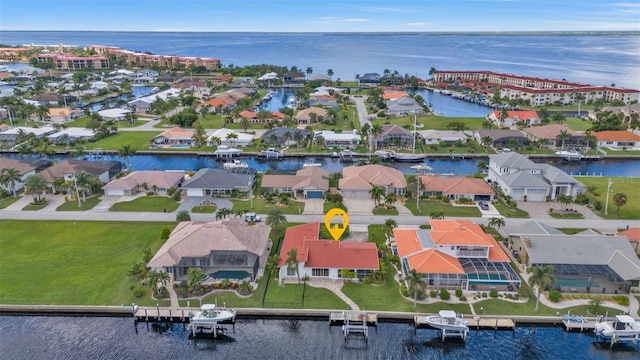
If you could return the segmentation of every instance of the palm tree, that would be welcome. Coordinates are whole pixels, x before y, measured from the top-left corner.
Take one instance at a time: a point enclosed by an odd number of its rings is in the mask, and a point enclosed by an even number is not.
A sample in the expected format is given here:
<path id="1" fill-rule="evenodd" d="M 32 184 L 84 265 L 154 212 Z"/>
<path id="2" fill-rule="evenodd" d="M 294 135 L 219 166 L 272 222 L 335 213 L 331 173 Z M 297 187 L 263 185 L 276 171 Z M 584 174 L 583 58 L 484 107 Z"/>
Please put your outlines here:
<path id="1" fill-rule="evenodd" d="M 313 72 L 313 71 L 312 67 L 307 67 L 306 70 L 306 74 L 308 79 L 309 79 L 311 75 Z"/>
<path id="2" fill-rule="evenodd" d="M 38 106 L 35 112 L 42 123 L 44 123 L 48 114 L 49 114 L 49 105 L 42 105 Z"/>
<path id="3" fill-rule="evenodd" d="M 382 188 L 383 187 L 374 186 L 370 189 L 369 193 L 371 194 L 371 198 L 374 200 L 374 204 L 377 208 L 378 207 L 380 200 L 386 191 Z"/>
<path id="4" fill-rule="evenodd" d="M 421 293 L 425 291 L 426 285 L 422 278 L 422 275 L 413 269 L 407 274 L 407 280 L 409 284 L 408 289 L 409 292 L 413 292 L 414 306 L 414 310 L 416 307 L 416 303 L 418 296 L 418 290 Z"/>
<path id="5" fill-rule="evenodd" d="M 287 253 L 287 257 L 286 261 L 287 267 L 288 272 L 294 269 L 298 279 L 298 283 L 300 282 L 299 267 L 299 262 L 297 258 L 297 249 L 295 248 L 291 248 Z"/>
<path id="6" fill-rule="evenodd" d="M 5 184 L 12 193 L 15 198 L 17 196 L 16 191 L 16 183 L 20 182 L 22 176 L 18 170 L 14 168 L 4 168 L 0 174 L 0 183 Z"/>
<path id="7" fill-rule="evenodd" d="M 559 112 L 555 112 L 552 117 L 552 120 L 558 124 L 562 124 L 565 120 L 566 122 L 566 117 L 563 113 L 558 111 Z"/>
<path id="8" fill-rule="evenodd" d="M 566 140 L 571 138 L 571 134 L 569 132 L 568 134 L 568 130 L 561 130 L 557 137 L 558 140 L 561 141 L 561 150 L 563 150 L 565 141 Z"/>
<path id="9" fill-rule="evenodd" d="M 192 143 L 194 143 L 196 148 L 197 146 L 198 148 L 202 146 L 206 143 L 206 138 L 207 138 L 205 129 L 202 125 L 198 124 L 195 129 L 194 133 L 192 136 Z"/>
<path id="10" fill-rule="evenodd" d="M 492 121 L 487 119 L 483 121 L 482 126 L 483 129 L 491 129 L 493 127 L 493 123 Z"/>
<path id="11" fill-rule="evenodd" d="M 396 195 L 395 193 L 390 193 L 385 196 L 385 204 L 388 206 L 392 206 L 396 201 L 397 200 Z"/>
<path id="12" fill-rule="evenodd" d="M 577 103 L 578 107 L 578 112 L 577 114 L 579 118 L 580 116 L 580 108 L 582 101 L 586 100 L 585 99 L 585 95 L 582 93 L 577 93 L 574 95 L 574 99 Z"/>
<path id="13" fill-rule="evenodd" d="M 202 269 L 198 268 L 189 268 L 187 272 L 187 285 L 188 289 L 193 290 L 199 288 L 206 277 Z"/>
<path id="14" fill-rule="evenodd" d="M 538 311 L 539 305 L 539 299 L 541 291 L 546 289 L 546 288 L 555 284 L 556 280 L 553 274 L 554 272 L 554 267 L 551 265 L 547 265 L 543 267 L 539 266 L 534 266 L 528 269 L 531 274 L 529 278 L 529 283 L 533 288 L 533 286 L 537 287 L 537 294 L 536 305 L 535 310 Z"/>
<path id="15" fill-rule="evenodd" d="M 38 147 L 37 151 L 39 155 L 43 157 L 48 158 L 53 155 L 55 151 L 52 147 L 47 141 L 43 141 L 41 145 Z"/>
<path id="16" fill-rule="evenodd" d="M 617 208 L 617 216 L 620 217 L 619 213 L 620 207 L 624 206 L 627 202 L 627 198 L 626 194 L 622 193 L 615 193 L 613 196 L 613 202 L 614 204 Z"/>
<path id="17" fill-rule="evenodd" d="M 431 211 L 429 215 L 431 219 L 437 220 L 441 220 L 445 218 L 444 212 L 440 211 L 433 211 L 432 213 Z"/>
<path id="18" fill-rule="evenodd" d="M 41 194 L 47 190 L 48 186 L 44 178 L 41 174 L 35 174 L 27 177 L 24 182 L 25 188 L 25 193 L 31 195 L 35 195 L 37 203 L 41 203 Z"/>
<path id="19" fill-rule="evenodd" d="M 122 157 L 128 165 L 128 170 L 132 170 L 130 159 L 136 152 L 132 149 L 131 145 L 125 144 L 118 151 L 118 156 Z"/>
<path id="20" fill-rule="evenodd" d="M 482 160 L 480 160 L 477 165 L 477 169 L 481 172 L 487 169 L 487 165 L 486 161 Z"/>
<path id="21" fill-rule="evenodd" d="M 565 207 L 566 207 L 573 201 L 572 196 L 568 195 L 559 195 L 556 200 Z"/>
<path id="22" fill-rule="evenodd" d="M 271 208 L 269 211 L 265 220 L 265 224 L 273 228 L 279 233 L 281 227 L 287 223 L 287 219 L 283 214 L 281 208 Z"/>
<path id="23" fill-rule="evenodd" d="M 158 294 L 162 293 L 162 290 L 165 289 L 171 278 L 169 274 L 168 273 L 164 271 L 159 271 L 161 272 L 157 272 L 157 275 L 155 280 Z M 159 287 L 158 288 L 157 283 L 161 283 Z"/>
<path id="24" fill-rule="evenodd" d="M 329 83 L 331 84 L 332 82 L 332 76 L 334 75 L 334 71 L 332 69 L 328 69 L 327 71 L 327 75 L 328 75 L 330 79 Z"/>
<path id="25" fill-rule="evenodd" d="M 239 122 L 241 127 L 243 128 L 245 133 L 247 132 L 247 130 L 251 125 L 251 123 L 249 119 L 245 117 L 241 117 Z"/>
<path id="26" fill-rule="evenodd" d="M 228 141 L 230 141 L 232 148 L 235 144 L 235 140 L 238 139 L 238 135 L 235 133 L 228 133 L 225 138 Z"/>
<path id="27" fill-rule="evenodd" d="M 278 254 L 274 254 L 270 256 L 269 255 L 266 266 L 270 269 L 269 273 L 271 277 L 275 277 L 278 273 L 279 269 L 278 267 L 279 261 L 279 256 Z"/>
<path id="28" fill-rule="evenodd" d="M 378 124 L 374 124 L 371 128 L 371 134 L 375 140 L 376 139 L 378 138 L 378 136 L 382 134 L 384 130 L 383 129 L 382 125 Z M 376 149 L 377 147 L 377 140 L 376 141 Z"/>
<path id="29" fill-rule="evenodd" d="M 499 120 L 499 125 L 501 128 L 505 120 L 509 117 L 507 108 L 505 107 L 503 107 L 500 112 L 498 120 Z"/>
<path id="30" fill-rule="evenodd" d="M 190 221 L 191 219 L 190 215 L 188 210 L 180 210 L 176 215 L 176 220 L 177 222 Z"/>
<path id="31" fill-rule="evenodd" d="M 500 228 L 505 226 L 505 222 L 504 218 L 498 217 L 493 217 L 489 219 L 488 225 L 493 228 L 497 230 L 495 231 L 499 231 Z"/>
<path id="32" fill-rule="evenodd" d="M 385 234 L 388 237 L 386 238 L 390 238 L 393 234 L 393 229 L 398 227 L 398 225 L 396 221 L 393 219 L 389 218 L 385 220 L 383 227 Z"/>
<path id="33" fill-rule="evenodd" d="M 493 139 L 489 136 L 484 136 L 481 140 L 482 145 L 485 147 L 491 147 L 493 144 Z"/>
<path id="34" fill-rule="evenodd" d="M 81 171 L 76 174 L 75 173 L 74 181 L 74 185 L 76 192 L 76 193 L 78 200 L 78 207 L 81 207 L 80 193 L 80 189 L 82 190 L 83 198 L 82 196 L 82 201 L 86 201 L 86 189 L 90 182 L 89 177 L 85 172 Z"/>

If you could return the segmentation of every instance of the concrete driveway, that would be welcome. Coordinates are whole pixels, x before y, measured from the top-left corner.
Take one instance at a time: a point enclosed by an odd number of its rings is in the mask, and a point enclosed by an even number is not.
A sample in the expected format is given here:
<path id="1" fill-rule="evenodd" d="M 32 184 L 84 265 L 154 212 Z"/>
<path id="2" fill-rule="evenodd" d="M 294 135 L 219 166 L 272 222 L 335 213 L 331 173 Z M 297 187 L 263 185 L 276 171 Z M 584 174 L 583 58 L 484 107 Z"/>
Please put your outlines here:
<path id="1" fill-rule="evenodd" d="M 481 213 L 481 217 L 486 218 L 498 217 L 501 218 L 503 217 L 495 207 L 490 201 L 486 201 L 489 207 L 489 209 L 487 210 L 483 210 L 479 205 L 479 203 L 476 203 L 476 205 L 480 211 Z"/>
<path id="2" fill-rule="evenodd" d="M 303 214 L 307 215 L 311 215 L 324 214 L 324 200 L 322 199 L 306 199 L 305 201 L 304 199 L 305 205 L 303 213 Z"/>
<path id="3" fill-rule="evenodd" d="M 364 199 L 344 198 L 343 203 L 348 210 L 348 214 L 367 214 L 371 215 L 374 208 L 374 203 L 373 199 Z"/>

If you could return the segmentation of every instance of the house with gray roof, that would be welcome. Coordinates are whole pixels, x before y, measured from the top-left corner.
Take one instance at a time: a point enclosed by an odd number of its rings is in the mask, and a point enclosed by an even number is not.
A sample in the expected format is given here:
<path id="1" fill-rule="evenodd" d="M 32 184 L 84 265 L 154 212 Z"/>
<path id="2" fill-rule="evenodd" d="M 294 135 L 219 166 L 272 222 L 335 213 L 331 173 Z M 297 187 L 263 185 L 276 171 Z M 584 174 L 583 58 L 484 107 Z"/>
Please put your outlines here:
<path id="1" fill-rule="evenodd" d="M 213 222 L 199 222 L 189 221 L 179 223 L 167 240 L 147 265 L 153 269 L 169 273 L 175 281 L 185 280 L 189 268 L 200 268 L 207 277 L 204 281 L 211 281 L 224 278 L 241 279 L 249 278 L 253 282 L 258 275 L 259 270 L 265 266 L 271 244 L 269 236 L 271 228 L 261 223 L 250 225 L 242 219 L 230 219 L 225 221 Z"/>
<path id="2" fill-rule="evenodd" d="M 395 116 L 414 114 L 419 114 L 424 113 L 424 108 L 416 100 L 409 96 L 404 96 L 399 98 L 395 99 L 388 100 L 386 103 L 387 107 L 387 113 L 390 115 L 397 115 Z"/>
<path id="3" fill-rule="evenodd" d="M 113 196 L 134 195 L 143 191 L 152 191 L 157 194 L 161 195 L 165 195 L 167 190 L 171 188 L 177 189 L 180 185 L 184 178 L 184 172 L 168 171 L 155 171 L 140 171 L 132 172 L 118 179 L 115 179 L 104 186 L 102 188 L 107 196 Z"/>
<path id="4" fill-rule="evenodd" d="M 255 180 L 255 170 L 250 168 L 233 170 L 228 170 L 209 168 L 202 168 L 190 178 L 183 182 L 181 188 L 185 190 L 188 197 L 207 197 L 219 195 L 231 195 L 232 191 L 237 191 L 248 192 Z"/>
<path id="5" fill-rule="evenodd" d="M 375 137 L 372 137 L 372 142 L 375 148 L 386 148 L 390 147 L 401 148 L 411 148 L 413 145 L 413 133 L 406 129 L 397 125 L 390 124 L 386 124 L 382 126 L 382 133 Z"/>
<path id="6" fill-rule="evenodd" d="M 295 143 L 296 134 L 300 134 L 300 139 L 305 139 L 309 136 L 309 132 L 305 130 L 301 129 L 293 128 L 277 128 L 268 130 L 263 134 L 261 139 L 263 144 L 271 146 L 278 146 L 280 145 L 285 146 L 290 145 Z M 287 133 L 289 133 L 288 137 L 283 144 L 283 136 Z"/>
<path id="7" fill-rule="evenodd" d="M 511 196 L 514 200 L 537 201 L 546 201 L 547 197 L 552 200 L 556 199 L 559 195 L 567 195 L 573 198 L 585 191 L 585 186 L 567 174 L 551 165 L 535 163 L 526 157 L 514 152 L 505 152 L 490 156 L 488 178 L 490 182 L 498 184 L 505 194 Z"/>
<path id="8" fill-rule="evenodd" d="M 361 76 L 357 77 L 358 82 L 360 87 L 361 86 L 376 86 L 380 84 L 381 82 L 381 78 L 379 74 L 377 73 L 366 73 Z"/>
<path id="9" fill-rule="evenodd" d="M 520 254 L 523 262 L 527 267 L 553 265 L 556 285 L 562 292 L 625 294 L 629 292 L 632 282 L 640 281 L 640 261 L 626 238 L 622 236 L 607 236 L 590 229 L 573 235 L 567 235 L 555 229 L 551 231 L 539 223 L 535 224 L 529 223 L 512 229 L 508 237 L 509 246 Z"/>
<path id="10" fill-rule="evenodd" d="M 492 141 L 489 147 L 498 148 L 508 148 L 516 143 L 518 147 L 526 146 L 530 144 L 530 140 L 519 130 L 502 129 L 478 129 L 473 134 L 474 139 L 479 143 L 482 144 L 482 139 L 486 137 L 490 138 Z"/>

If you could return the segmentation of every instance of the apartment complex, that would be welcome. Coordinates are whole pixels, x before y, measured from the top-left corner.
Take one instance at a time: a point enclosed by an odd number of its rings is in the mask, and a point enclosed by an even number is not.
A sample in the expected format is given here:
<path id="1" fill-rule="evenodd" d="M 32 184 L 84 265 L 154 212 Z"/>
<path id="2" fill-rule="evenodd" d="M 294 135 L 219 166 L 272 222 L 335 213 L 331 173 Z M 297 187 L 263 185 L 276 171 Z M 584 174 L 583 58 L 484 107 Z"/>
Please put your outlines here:
<path id="1" fill-rule="evenodd" d="M 62 54 L 42 54 L 37 56 L 37 61 L 40 63 L 52 62 L 55 69 L 59 71 L 76 71 L 82 69 L 109 69 L 109 62 L 108 58 L 101 56 L 83 57 L 60 53 Z"/>
<path id="2" fill-rule="evenodd" d="M 113 55 L 118 59 L 124 58 L 128 65 L 138 66 L 142 67 L 153 66 L 168 68 L 175 68 L 182 67 L 187 68 L 191 66 L 202 66 L 209 70 L 214 71 L 220 69 L 220 59 L 214 58 L 188 57 L 165 55 L 158 55 L 136 52 L 116 47 L 96 45 L 92 45 L 85 48 L 88 52 L 92 50 L 101 55 Z"/>

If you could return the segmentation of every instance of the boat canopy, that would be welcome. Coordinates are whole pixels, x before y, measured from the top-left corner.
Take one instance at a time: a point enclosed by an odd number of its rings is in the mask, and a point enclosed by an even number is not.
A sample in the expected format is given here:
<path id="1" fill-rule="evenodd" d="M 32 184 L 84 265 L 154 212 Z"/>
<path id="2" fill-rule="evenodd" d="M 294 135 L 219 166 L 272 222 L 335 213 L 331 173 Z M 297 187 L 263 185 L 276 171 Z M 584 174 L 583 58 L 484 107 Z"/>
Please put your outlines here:
<path id="1" fill-rule="evenodd" d="M 444 318 L 456 318 L 457 316 L 456 312 L 451 310 L 440 310 L 439 313 L 440 316 Z"/>
<path id="2" fill-rule="evenodd" d="M 616 315 L 617 322 L 618 321 L 624 323 L 634 323 L 635 321 L 635 319 L 628 315 Z"/>

